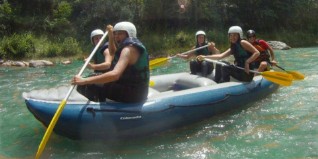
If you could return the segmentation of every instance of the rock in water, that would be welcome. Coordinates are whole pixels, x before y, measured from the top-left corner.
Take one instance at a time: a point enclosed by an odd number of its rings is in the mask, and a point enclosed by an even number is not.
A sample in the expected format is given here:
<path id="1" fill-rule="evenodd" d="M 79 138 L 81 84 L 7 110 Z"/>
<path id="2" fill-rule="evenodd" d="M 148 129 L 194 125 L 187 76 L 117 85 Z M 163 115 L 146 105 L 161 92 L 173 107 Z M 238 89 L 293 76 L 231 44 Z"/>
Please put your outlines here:
<path id="1" fill-rule="evenodd" d="M 291 48 L 291 47 L 286 44 L 286 43 L 279 41 L 267 41 L 267 42 L 273 49 L 282 50 L 287 50 Z"/>

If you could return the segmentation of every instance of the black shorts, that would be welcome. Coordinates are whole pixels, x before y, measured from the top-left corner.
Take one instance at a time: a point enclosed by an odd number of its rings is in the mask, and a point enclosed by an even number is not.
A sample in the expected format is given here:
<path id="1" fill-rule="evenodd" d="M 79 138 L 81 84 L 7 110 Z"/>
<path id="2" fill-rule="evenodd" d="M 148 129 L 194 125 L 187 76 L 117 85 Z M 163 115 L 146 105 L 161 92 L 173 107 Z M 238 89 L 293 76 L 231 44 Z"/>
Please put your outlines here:
<path id="1" fill-rule="evenodd" d="M 236 79 L 243 82 L 249 82 L 253 80 L 254 75 L 255 74 L 250 72 L 248 75 L 244 70 L 240 69 L 233 65 L 231 65 L 227 62 L 223 61 L 221 62 L 225 63 L 229 65 L 222 66 L 220 65 L 216 67 L 216 71 L 215 80 L 217 83 L 228 82 L 230 81 L 230 76 L 231 76 Z"/>
<path id="2" fill-rule="evenodd" d="M 206 61 L 202 61 L 192 60 L 190 62 L 190 68 L 191 74 L 194 74 L 201 73 L 203 77 L 207 77 L 210 73 L 211 74 L 214 68 L 214 65 L 211 63 Z"/>
<path id="3" fill-rule="evenodd" d="M 93 84 L 87 85 L 77 86 L 77 91 L 89 99 L 89 100 L 97 102 L 105 102 L 107 98 L 108 99 L 113 100 L 118 102 L 131 103 L 143 102 L 147 99 L 148 91 L 148 86 L 135 86 L 137 87 L 124 85 L 113 82 L 114 83 L 100 84 L 102 85 L 97 84 Z"/>

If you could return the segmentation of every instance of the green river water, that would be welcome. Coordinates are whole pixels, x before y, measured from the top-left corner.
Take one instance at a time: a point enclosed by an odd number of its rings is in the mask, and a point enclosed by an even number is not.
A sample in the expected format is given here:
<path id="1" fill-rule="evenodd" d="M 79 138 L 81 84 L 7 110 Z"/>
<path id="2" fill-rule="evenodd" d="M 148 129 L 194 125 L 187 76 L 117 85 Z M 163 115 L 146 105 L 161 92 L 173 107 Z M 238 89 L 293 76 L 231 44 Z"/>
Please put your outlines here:
<path id="1" fill-rule="evenodd" d="M 299 48 L 275 52 L 279 65 L 288 70 L 295 70 L 302 73 L 307 77 L 302 81 L 295 81 L 290 87 L 282 87 L 268 97 L 239 109 L 189 126 L 147 137 L 116 142 L 100 141 L 88 141 L 72 140 L 53 133 L 42 155 L 43 158 L 58 159 L 87 159 L 112 158 L 123 159 L 127 158 L 138 159 L 144 158 L 157 159 L 165 158 L 226 159 L 242 158 L 261 159 L 318 158 L 318 73 L 318 47 L 311 48 Z M 58 64 L 54 67 L 32 68 L 18 68 L 0 67 L 0 159 L 25 159 L 34 158 L 39 144 L 45 132 L 44 126 L 27 110 L 21 93 L 35 89 L 49 88 L 68 84 L 72 76 L 78 73 L 83 64 L 83 61 L 77 61 L 69 65 Z M 188 71 L 188 63 L 179 59 L 173 59 L 168 66 L 153 70 L 152 75 Z M 90 73 L 86 70 L 85 74 Z"/>

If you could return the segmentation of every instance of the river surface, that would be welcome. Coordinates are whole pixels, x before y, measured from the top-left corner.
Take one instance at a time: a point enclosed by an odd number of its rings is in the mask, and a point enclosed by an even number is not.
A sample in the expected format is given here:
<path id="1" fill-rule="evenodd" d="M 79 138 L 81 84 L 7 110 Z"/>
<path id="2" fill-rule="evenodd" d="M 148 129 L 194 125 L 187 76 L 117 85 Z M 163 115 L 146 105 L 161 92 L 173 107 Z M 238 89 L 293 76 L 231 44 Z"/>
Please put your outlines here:
<path id="1" fill-rule="evenodd" d="M 116 142 L 98 141 L 88 141 L 72 140 L 53 133 L 42 155 L 43 158 L 58 159 L 97 159 L 101 158 L 134 159 L 148 158 L 155 159 L 169 158 L 222 159 L 246 158 L 259 159 L 277 158 L 282 159 L 297 158 L 318 158 L 318 51 L 318 47 L 299 48 L 275 52 L 279 65 L 288 70 L 294 70 L 302 73 L 307 77 L 302 81 L 295 81 L 291 86 L 279 88 L 276 92 L 261 100 L 253 103 L 241 109 L 217 116 L 189 126 L 147 137 Z M 18 68 L 0 67 L 0 159 L 25 159 L 34 158 L 39 144 L 45 132 L 44 126 L 27 110 L 21 93 L 36 89 L 50 88 L 68 84 L 72 76 L 78 73 L 83 64 L 81 60 L 68 65 L 57 64 L 53 67 L 31 68 Z M 161 67 L 152 71 L 152 75 L 189 71 L 188 63 L 179 59 L 172 59 L 169 65 Z M 85 71 L 86 75 L 90 71 Z"/>

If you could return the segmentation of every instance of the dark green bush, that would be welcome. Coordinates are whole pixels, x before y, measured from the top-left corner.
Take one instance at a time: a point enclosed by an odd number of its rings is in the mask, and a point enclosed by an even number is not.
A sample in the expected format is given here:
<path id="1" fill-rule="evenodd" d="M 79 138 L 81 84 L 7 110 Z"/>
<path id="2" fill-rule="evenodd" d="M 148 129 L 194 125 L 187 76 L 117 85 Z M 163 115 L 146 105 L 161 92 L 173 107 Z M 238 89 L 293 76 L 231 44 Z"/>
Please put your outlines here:
<path id="1" fill-rule="evenodd" d="M 82 53 L 82 50 L 80 46 L 78 41 L 75 39 L 71 37 L 66 37 L 63 42 L 61 46 L 61 52 L 58 53 L 58 55 L 63 56 L 71 56 L 75 55 L 79 53 Z"/>
<path id="2" fill-rule="evenodd" d="M 228 36 L 227 31 L 222 31 L 224 30 L 220 31 L 213 30 L 211 31 L 207 31 L 207 37 L 209 42 L 214 42 L 216 47 L 217 48 L 222 52 L 226 50 L 230 47 L 229 39 Z"/>
<path id="3" fill-rule="evenodd" d="M 39 58 L 44 57 L 49 57 L 49 58 L 61 56 L 62 57 L 67 57 L 75 55 L 82 53 L 82 50 L 79 44 L 75 38 L 69 37 L 66 38 L 62 41 L 50 41 L 45 37 L 40 37 L 36 42 L 36 52 L 33 57 Z"/>
<path id="4" fill-rule="evenodd" d="M 176 44 L 182 47 L 190 47 L 194 45 L 195 43 L 195 41 L 193 42 L 194 37 L 187 35 L 185 32 L 181 31 L 177 33 L 176 38 Z"/>
<path id="5" fill-rule="evenodd" d="M 49 45 L 47 50 L 46 51 L 44 55 L 46 56 L 44 57 L 55 57 L 59 55 L 60 53 L 61 55 L 62 49 L 59 45 L 54 43 L 50 43 L 50 45 Z"/>
<path id="6" fill-rule="evenodd" d="M 8 59 L 21 59 L 26 57 L 34 53 L 35 52 L 34 41 L 32 34 L 28 33 L 24 33 L 26 34 L 13 34 L 13 35 L 9 37 L 5 36 L 2 40 L 0 48 L 0 53 L 3 58 Z"/>

